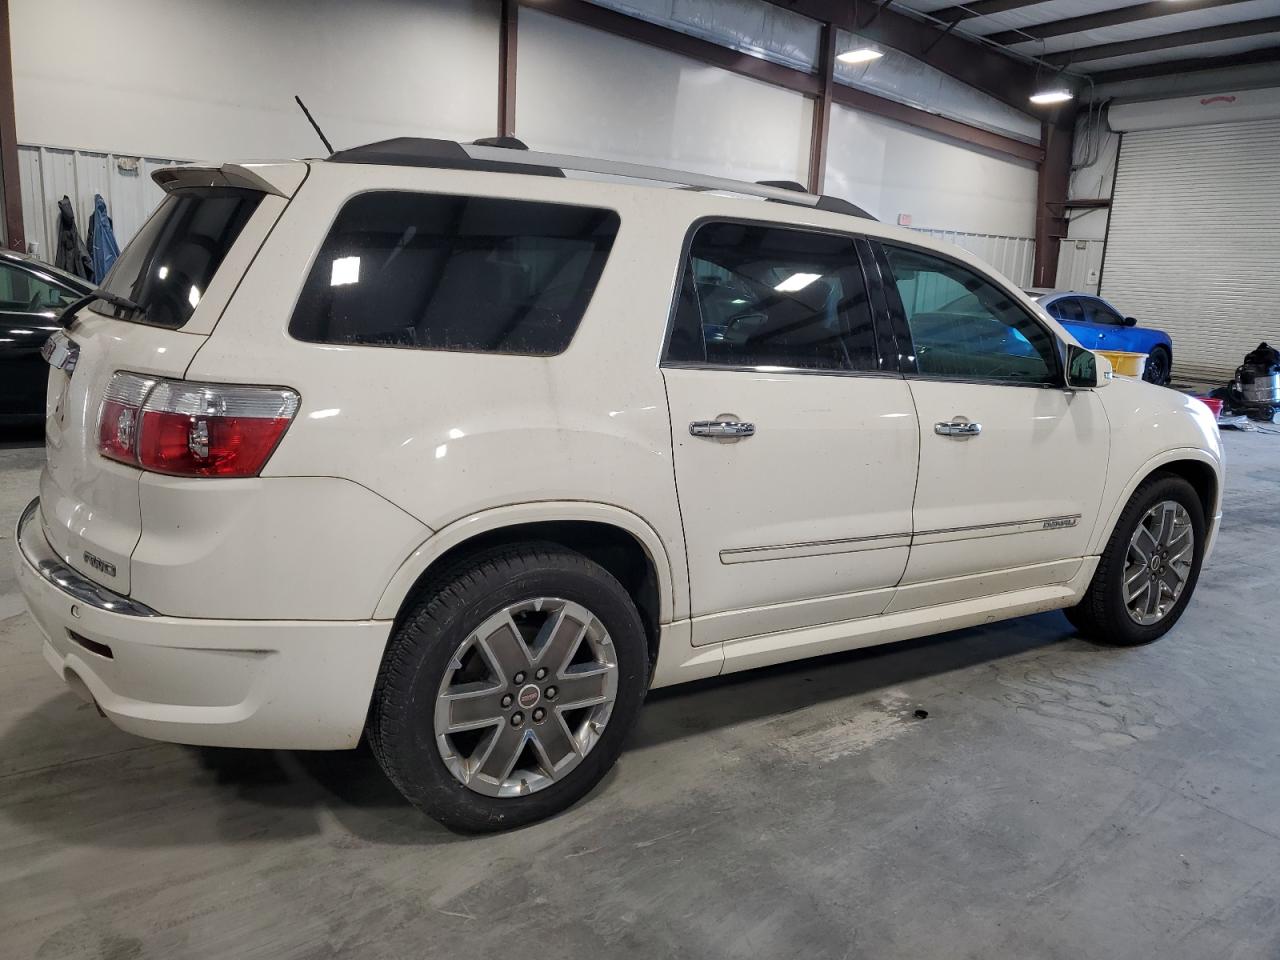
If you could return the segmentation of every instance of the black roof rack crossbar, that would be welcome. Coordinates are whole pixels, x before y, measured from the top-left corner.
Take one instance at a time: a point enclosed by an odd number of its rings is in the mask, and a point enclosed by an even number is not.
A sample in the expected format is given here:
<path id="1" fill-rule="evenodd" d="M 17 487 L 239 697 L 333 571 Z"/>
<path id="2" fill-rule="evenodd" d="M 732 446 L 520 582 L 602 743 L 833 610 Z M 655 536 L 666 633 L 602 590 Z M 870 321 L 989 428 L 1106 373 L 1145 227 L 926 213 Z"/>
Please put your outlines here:
<path id="1" fill-rule="evenodd" d="M 543 165 L 534 165 L 508 159 L 488 160 L 473 158 L 460 142 L 440 139 L 400 137 L 334 152 L 328 159 L 332 162 L 425 167 L 515 173 L 540 176 L 564 177 L 563 170 Z M 509 151 L 513 147 L 503 146 L 488 148 Z M 494 140 L 508 138 L 487 138 Z"/>
<path id="2" fill-rule="evenodd" d="M 436 139 L 402 137 L 335 152 L 328 159 L 334 162 L 430 167 L 564 177 L 564 170 L 687 186 L 698 190 L 732 193 L 874 220 L 865 210 L 840 198 L 809 193 L 796 181 L 762 181 L 754 183 L 634 163 L 530 151 L 524 143 L 513 137 L 490 137 L 467 143 Z"/>

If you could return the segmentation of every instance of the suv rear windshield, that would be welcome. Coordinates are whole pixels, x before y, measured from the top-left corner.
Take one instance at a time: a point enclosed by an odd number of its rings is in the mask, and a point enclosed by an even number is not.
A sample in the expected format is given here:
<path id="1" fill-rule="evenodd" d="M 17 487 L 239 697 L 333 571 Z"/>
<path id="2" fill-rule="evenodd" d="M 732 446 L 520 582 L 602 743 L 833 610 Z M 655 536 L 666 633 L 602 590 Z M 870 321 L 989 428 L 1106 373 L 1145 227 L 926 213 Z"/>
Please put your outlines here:
<path id="1" fill-rule="evenodd" d="M 547 356 L 560 353 L 569 345 L 596 286 L 620 224 L 614 211 L 542 202 L 387 191 L 360 194 L 344 204 L 314 263 L 290 322 L 291 335 L 308 342 Z"/>
<path id="2" fill-rule="evenodd" d="M 141 311 L 133 311 L 99 300 L 92 305 L 94 312 L 173 329 L 181 328 L 190 318 L 216 272 L 262 198 L 262 193 L 244 188 L 199 188 L 173 190 L 117 259 L 101 288 L 139 304 Z"/>

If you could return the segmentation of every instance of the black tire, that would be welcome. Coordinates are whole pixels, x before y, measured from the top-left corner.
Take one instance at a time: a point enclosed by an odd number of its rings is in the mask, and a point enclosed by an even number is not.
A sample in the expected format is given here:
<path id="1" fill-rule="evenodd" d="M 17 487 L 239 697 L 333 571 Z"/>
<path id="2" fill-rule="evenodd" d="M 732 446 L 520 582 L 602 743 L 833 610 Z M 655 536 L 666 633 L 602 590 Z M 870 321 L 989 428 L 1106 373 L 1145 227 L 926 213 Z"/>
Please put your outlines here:
<path id="1" fill-rule="evenodd" d="M 427 587 L 405 615 L 388 644 L 376 684 L 368 724 L 368 740 L 387 777 L 412 804 L 450 829 L 465 832 L 486 832 L 513 828 L 540 820 L 565 809 L 591 790 L 613 766 L 636 720 L 647 689 L 649 662 L 645 630 L 631 597 L 606 569 L 582 555 L 551 543 L 530 543 L 493 548 L 468 558 Z M 618 682 L 612 710 L 598 740 L 563 778 L 525 796 L 495 797 L 473 791 L 451 773 L 437 745 L 434 720 L 437 695 L 456 650 L 481 623 L 509 605 L 537 597 L 557 597 L 586 607 L 608 632 L 616 658 Z"/>
<path id="2" fill-rule="evenodd" d="M 1156 473 L 1141 484 L 1130 498 L 1103 552 L 1093 578 L 1081 602 L 1063 611 L 1067 618 L 1086 638 L 1098 643 L 1116 646 L 1133 646 L 1152 642 L 1166 633 L 1178 621 L 1194 592 L 1202 563 L 1206 526 L 1202 504 L 1194 488 L 1183 478 L 1168 473 Z M 1163 501 L 1173 501 L 1184 507 L 1190 518 L 1194 539 L 1191 567 L 1181 593 L 1169 611 L 1155 623 L 1143 625 L 1131 617 L 1124 601 L 1124 574 L 1130 541 L 1138 524 L 1151 508 Z"/>
<path id="3" fill-rule="evenodd" d="M 1143 379 L 1153 384 L 1162 386 L 1168 384 L 1171 378 L 1171 358 L 1168 350 L 1162 346 L 1156 346 L 1150 351 L 1144 371 Z"/>

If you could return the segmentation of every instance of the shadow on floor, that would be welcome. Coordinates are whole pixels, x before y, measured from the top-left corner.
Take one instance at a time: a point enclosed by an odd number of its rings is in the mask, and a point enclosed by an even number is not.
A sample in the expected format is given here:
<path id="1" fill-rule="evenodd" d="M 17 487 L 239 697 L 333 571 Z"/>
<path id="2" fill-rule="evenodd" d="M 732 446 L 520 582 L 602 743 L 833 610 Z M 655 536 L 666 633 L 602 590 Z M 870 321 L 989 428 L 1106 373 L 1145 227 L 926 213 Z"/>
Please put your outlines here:
<path id="1" fill-rule="evenodd" d="M 89 749 L 59 751 L 66 759 L 33 772 L 14 774 L 0 792 L 0 816 L 61 841 L 109 847 L 162 847 L 176 844 L 269 842 L 321 833 L 325 819 L 336 820 L 350 834 L 366 842 L 428 846 L 460 840 L 409 805 L 385 777 L 366 743 L 353 751 L 303 752 L 184 747 L 121 736 L 97 741 L 112 751 L 96 755 Z M 711 679 L 651 693 L 628 750 L 641 750 L 688 737 L 712 735 L 724 727 L 780 716 L 838 699 L 864 695 L 1043 648 L 1074 636 L 1063 617 L 1055 613 Z M 0 755 L 7 755 L 56 732 L 73 741 L 77 723 L 107 722 L 88 715 L 70 716 L 81 702 L 69 693 L 56 696 L 11 725 L 0 741 Z M 612 773 L 592 794 L 607 788 Z"/>

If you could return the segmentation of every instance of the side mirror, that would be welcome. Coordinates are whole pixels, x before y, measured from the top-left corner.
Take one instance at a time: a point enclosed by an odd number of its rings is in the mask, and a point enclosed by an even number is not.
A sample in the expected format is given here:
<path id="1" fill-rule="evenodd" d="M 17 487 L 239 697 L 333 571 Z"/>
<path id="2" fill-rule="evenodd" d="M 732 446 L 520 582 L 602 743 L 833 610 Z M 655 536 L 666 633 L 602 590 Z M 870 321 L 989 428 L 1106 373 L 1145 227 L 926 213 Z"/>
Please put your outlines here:
<path id="1" fill-rule="evenodd" d="M 1128 327 L 1132 327 L 1137 325 L 1137 318 L 1130 316 L 1123 318 L 1123 324 Z"/>
<path id="2" fill-rule="evenodd" d="M 1067 368 L 1066 381 L 1067 388 L 1086 388 L 1091 389 L 1107 386 L 1113 375 L 1112 365 L 1106 358 L 1077 345 L 1071 344 L 1067 346 L 1066 364 Z"/>

